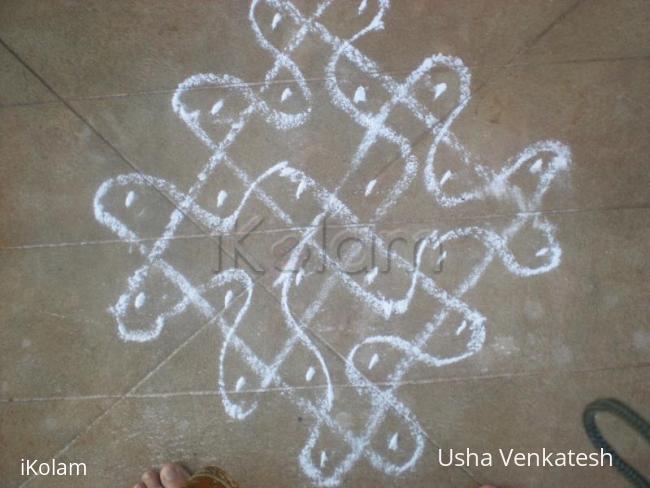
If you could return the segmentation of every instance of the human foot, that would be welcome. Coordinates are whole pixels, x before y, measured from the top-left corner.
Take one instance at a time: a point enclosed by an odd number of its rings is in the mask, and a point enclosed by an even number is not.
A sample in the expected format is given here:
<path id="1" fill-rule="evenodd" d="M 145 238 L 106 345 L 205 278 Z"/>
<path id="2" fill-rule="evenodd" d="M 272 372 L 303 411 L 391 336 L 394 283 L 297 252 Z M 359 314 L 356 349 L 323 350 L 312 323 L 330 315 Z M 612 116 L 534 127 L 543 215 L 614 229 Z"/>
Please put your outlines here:
<path id="1" fill-rule="evenodd" d="M 136 484 L 133 488 L 186 488 L 189 477 L 190 477 L 186 470 L 179 465 L 170 463 L 164 465 L 159 473 L 154 470 L 149 470 L 142 475 L 142 481 Z"/>

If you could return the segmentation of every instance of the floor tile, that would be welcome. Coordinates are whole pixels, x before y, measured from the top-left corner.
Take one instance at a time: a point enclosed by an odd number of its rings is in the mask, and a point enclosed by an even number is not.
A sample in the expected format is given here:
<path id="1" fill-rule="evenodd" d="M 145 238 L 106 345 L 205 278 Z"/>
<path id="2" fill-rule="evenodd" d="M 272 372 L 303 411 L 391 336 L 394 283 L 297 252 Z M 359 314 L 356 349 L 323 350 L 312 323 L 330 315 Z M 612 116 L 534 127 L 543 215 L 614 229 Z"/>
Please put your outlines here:
<path id="1" fill-rule="evenodd" d="M 502 486 L 624 486 L 612 469 L 445 468 L 438 460 L 439 448 L 591 449 L 580 424 L 581 409 L 594 398 L 616 396 L 647 417 L 650 334 L 648 327 L 648 113 L 647 4 L 637 0 L 443 0 L 428 2 L 265 0 L 192 3 L 90 0 L 79 6 L 63 0 L 8 2 L 0 4 L 0 175 L 3 179 L 0 227 L 0 435 L 3 445 L 1 478 L 16 486 L 132 486 L 146 467 L 177 459 L 193 469 L 212 462 L 224 466 L 245 486 L 411 486 L 476 487 L 487 480 Z M 21 478 L 18 459 L 24 456 L 88 462 L 89 478 Z M 647 446 L 613 418 L 599 415 L 599 423 L 627 458 L 642 466 Z"/>

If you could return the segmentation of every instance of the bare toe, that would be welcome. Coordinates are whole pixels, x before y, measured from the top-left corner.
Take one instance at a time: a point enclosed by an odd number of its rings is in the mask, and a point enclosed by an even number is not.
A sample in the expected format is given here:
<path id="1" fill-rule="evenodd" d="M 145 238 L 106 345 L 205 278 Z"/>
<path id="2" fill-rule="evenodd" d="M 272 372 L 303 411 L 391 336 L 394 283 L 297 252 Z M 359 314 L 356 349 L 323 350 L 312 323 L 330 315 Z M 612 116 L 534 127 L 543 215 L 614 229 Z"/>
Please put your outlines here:
<path id="1" fill-rule="evenodd" d="M 162 488 L 162 486 L 159 475 L 156 471 L 150 470 L 142 474 L 142 481 L 146 488 Z"/>
<path id="2" fill-rule="evenodd" d="M 187 482 L 189 478 L 189 475 L 186 470 L 177 464 L 168 463 L 162 466 L 161 473 L 162 482 L 164 488 L 183 488 L 187 487 Z"/>
<path id="3" fill-rule="evenodd" d="M 132 488 L 146 488 L 145 484 L 141 482 L 139 482 Z"/>

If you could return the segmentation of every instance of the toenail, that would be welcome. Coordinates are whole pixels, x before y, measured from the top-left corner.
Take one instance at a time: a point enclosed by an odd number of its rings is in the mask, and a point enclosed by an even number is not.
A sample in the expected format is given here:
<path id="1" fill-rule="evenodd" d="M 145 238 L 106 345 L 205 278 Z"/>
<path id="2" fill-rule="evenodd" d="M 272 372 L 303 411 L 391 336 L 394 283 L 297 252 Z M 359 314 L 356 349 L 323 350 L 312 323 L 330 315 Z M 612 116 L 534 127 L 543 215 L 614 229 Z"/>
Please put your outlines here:
<path id="1" fill-rule="evenodd" d="M 160 486 L 158 479 L 157 473 L 156 473 L 152 471 L 148 471 L 144 473 L 142 477 L 142 481 L 148 486 L 156 487 Z"/>
<path id="2" fill-rule="evenodd" d="M 176 466 L 171 465 L 167 465 L 162 468 L 161 474 L 162 478 L 166 481 L 173 481 L 179 478 L 180 474 L 177 469 Z"/>

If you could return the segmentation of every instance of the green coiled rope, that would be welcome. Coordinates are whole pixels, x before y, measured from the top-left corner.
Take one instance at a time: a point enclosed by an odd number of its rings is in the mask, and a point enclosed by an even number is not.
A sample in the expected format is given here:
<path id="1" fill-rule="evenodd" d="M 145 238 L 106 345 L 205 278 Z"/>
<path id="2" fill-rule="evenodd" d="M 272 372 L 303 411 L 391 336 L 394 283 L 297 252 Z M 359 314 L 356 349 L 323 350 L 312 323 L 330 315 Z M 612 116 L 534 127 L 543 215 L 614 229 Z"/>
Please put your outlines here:
<path id="1" fill-rule="evenodd" d="M 631 427 L 642 435 L 646 440 L 650 442 L 650 424 L 633 410 L 618 400 L 609 398 L 611 399 L 598 399 L 587 405 L 583 413 L 583 422 L 586 432 L 592 443 L 598 449 L 603 449 L 604 452 L 611 454 L 613 466 L 637 488 L 650 488 L 650 482 L 642 475 L 625 461 L 620 456 L 612 447 L 602 435 L 596 423 L 595 417 L 598 412 L 608 412 L 618 417 L 627 423 Z"/>

